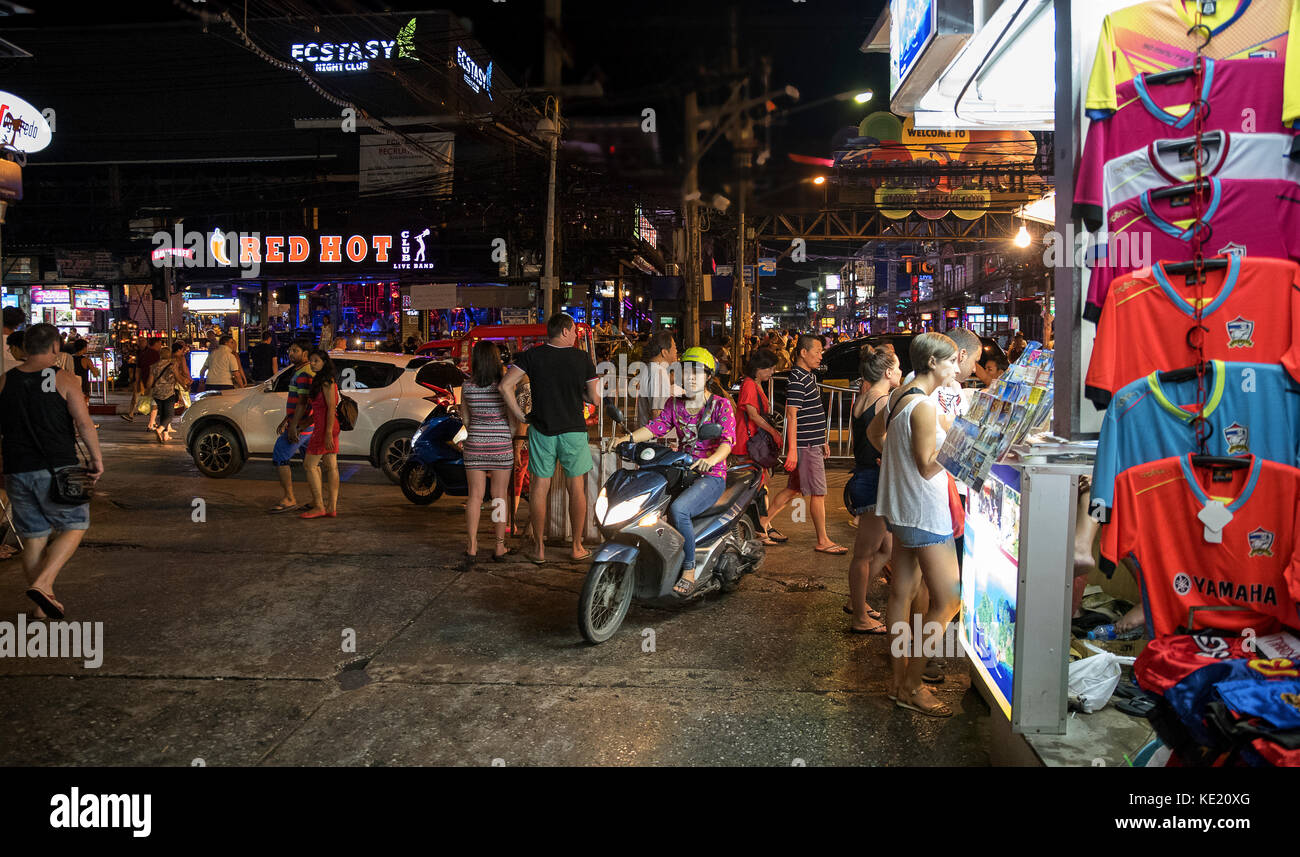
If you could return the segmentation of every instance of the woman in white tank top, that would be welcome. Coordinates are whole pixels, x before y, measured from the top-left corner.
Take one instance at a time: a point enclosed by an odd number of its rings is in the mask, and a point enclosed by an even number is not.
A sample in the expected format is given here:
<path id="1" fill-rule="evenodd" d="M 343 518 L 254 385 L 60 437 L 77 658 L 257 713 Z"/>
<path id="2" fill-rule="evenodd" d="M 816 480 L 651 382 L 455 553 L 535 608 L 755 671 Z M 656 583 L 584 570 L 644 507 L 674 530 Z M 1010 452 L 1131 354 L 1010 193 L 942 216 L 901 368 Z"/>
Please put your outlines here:
<path id="1" fill-rule="evenodd" d="M 898 706 L 936 717 L 951 717 L 951 708 L 938 700 L 921 682 L 927 659 L 921 655 L 924 640 L 912 640 L 913 613 L 923 613 L 923 636 L 942 635 L 960 605 L 960 581 L 948 500 L 948 475 L 936 457 L 944 438 L 931 393 L 952 380 L 959 371 L 957 346 L 949 337 L 934 332 L 915 336 L 910 345 L 910 357 L 917 374 L 911 384 L 905 384 L 890 397 L 889 407 L 881 410 L 869 429 L 870 440 L 883 452 L 876 513 L 887 521 L 893 537 L 891 594 L 885 618 L 890 629 L 893 683 L 890 695 Z M 898 656 L 903 651 L 914 656 Z M 928 590 L 928 598 L 919 597 Z"/>

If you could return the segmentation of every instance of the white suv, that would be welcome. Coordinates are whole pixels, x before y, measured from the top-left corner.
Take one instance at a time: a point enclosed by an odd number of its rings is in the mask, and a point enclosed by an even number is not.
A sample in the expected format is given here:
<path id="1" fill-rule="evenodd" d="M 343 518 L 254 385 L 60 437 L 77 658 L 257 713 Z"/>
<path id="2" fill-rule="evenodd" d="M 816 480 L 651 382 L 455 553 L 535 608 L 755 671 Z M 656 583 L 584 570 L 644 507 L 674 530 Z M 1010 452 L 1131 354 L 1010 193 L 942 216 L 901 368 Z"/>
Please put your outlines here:
<path id="1" fill-rule="evenodd" d="M 339 458 L 363 458 L 382 470 L 394 484 L 410 450 L 411 436 L 433 406 L 438 390 L 423 376 L 428 375 L 445 384 L 445 365 L 436 365 L 430 358 L 371 352 L 331 352 L 331 357 L 340 376 L 352 369 L 352 383 L 342 392 L 357 402 L 359 415 L 354 430 L 341 432 Z M 263 384 L 245 388 L 201 393 L 184 413 L 180 426 L 187 448 L 201 474 L 221 479 L 237 473 L 249 457 L 270 457 L 277 437 L 276 429 L 285 416 L 289 384 L 295 369 L 288 367 Z"/>

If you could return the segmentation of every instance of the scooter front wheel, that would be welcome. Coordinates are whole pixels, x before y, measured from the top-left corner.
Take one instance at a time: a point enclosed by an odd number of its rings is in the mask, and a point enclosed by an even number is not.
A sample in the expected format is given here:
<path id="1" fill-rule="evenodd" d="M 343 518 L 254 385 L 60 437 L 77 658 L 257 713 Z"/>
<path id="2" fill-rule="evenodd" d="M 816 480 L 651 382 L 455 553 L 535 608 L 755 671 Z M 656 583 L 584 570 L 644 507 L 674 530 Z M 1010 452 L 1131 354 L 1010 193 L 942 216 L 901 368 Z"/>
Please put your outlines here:
<path id="1" fill-rule="evenodd" d="M 633 569 L 626 563 L 599 562 L 592 565 L 587 575 L 580 598 L 578 613 L 579 627 L 583 636 L 589 643 L 598 644 L 608 640 L 620 627 L 630 606 L 634 590 L 635 577 Z"/>
<path id="2" fill-rule="evenodd" d="M 427 505 L 436 501 L 443 494 L 443 489 L 437 478 L 433 467 L 410 457 L 402 467 L 399 474 L 399 483 L 404 496 L 411 502 L 417 505 Z"/>

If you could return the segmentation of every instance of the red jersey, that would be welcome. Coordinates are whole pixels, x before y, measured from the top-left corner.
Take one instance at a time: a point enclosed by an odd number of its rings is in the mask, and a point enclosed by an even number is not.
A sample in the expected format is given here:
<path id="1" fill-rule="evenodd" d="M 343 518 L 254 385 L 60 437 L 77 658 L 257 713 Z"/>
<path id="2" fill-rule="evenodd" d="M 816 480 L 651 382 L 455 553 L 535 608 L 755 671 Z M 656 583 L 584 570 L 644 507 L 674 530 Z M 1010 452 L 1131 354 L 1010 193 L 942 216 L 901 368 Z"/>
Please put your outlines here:
<path id="1" fill-rule="evenodd" d="M 1163 636 L 1150 641 L 1137 658 L 1133 666 L 1134 675 L 1143 689 L 1163 695 L 1169 689 L 1202 667 L 1231 660 L 1247 659 L 1257 656 L 1245 647 L 1245 638 L 1221 636 L 1204 632 Z"/>
<path id="2" fill-rule="evenodd" d="M 1104 410 L 1114 393 L 1127 384 L 1156 371 L 1172 370 L 1195 364 L 1198 352 L 1189 344 L 1187 334 L 1194 324 L 1198 286 L 1186 286 L 1186 276 L 1166 274 L 1164 262 L 1120 277 L 1112 283 L 1098 327 L 1085 384 L 1087 397 Z M 1202 324 L 1209 329 L 1203 339 L 1205 358 L 1257 363 L 1281 363 L 1300 381 L 1300 265 L 1290 260 L 1227 255 L 1228 268 L 1206 271 L 1206 283 L 1199 287 L 1199 298 L 1203 303 Z"/>
<path id="3" fill-rule="evenodd" d="M 1202 248 L 1205 256 L 1232 254 L 1300 260 L 1300 185 L 1287 181 L 1210 178 L 1200 191 L 1202 218 Z M 1097 322 L 1113 279 L 1161 260 L 1183 261 L 1192 258 L 1193 217 L 1190 191 L 1180 197 L 1155 198 L 1150 190 L 1111 209 L 1108 214 L 1109 234 L 1108 258 L 1098 262 L 1091 272 L 1085 318 Z"/>
<path id="4" fill-rule="evenodd" d="M 1116 483 L 1111 523 L 1102 528 L 1101 555 L 1112 562 L 1127 560 L 1137 575 L 1143 591 L 1148 630 L 1152 637 L 1176 633 L 1179 627 L 1214 628 L 1239 634 L 1251 627 L 1258 635 L 1300 626 L 1300 469 L 1250 456 L 1240 456 L 1250 466 L 1228 471 L 1192 466 L 1190 454 L 1132 467 L 1120 474 Z"/>

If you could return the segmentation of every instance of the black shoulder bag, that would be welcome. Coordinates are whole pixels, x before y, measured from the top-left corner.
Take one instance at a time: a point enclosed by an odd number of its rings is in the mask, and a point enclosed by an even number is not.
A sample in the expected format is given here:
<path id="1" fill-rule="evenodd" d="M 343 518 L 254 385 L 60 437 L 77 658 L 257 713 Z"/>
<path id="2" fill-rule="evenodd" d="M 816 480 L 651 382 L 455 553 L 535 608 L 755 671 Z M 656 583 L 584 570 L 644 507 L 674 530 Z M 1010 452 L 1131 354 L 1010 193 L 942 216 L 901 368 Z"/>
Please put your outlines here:
<path id="1" fill-rule="evenodd" d="M 23 407 L 22 414 L 26 428 L 39 452 L 47 461 L 46 467 L 52 477 L 50 488 L 50 499 L 54 502 L 66 505 L 84 505 L 92 499 L 94 482 L 89 469 L 79 464 L 55 468 L 50 467 L 48 463 L 49 456 L 40 440 L 31 423 L 27 408 Z M 74 445 L 81 443 L 74 439 Z"/>

